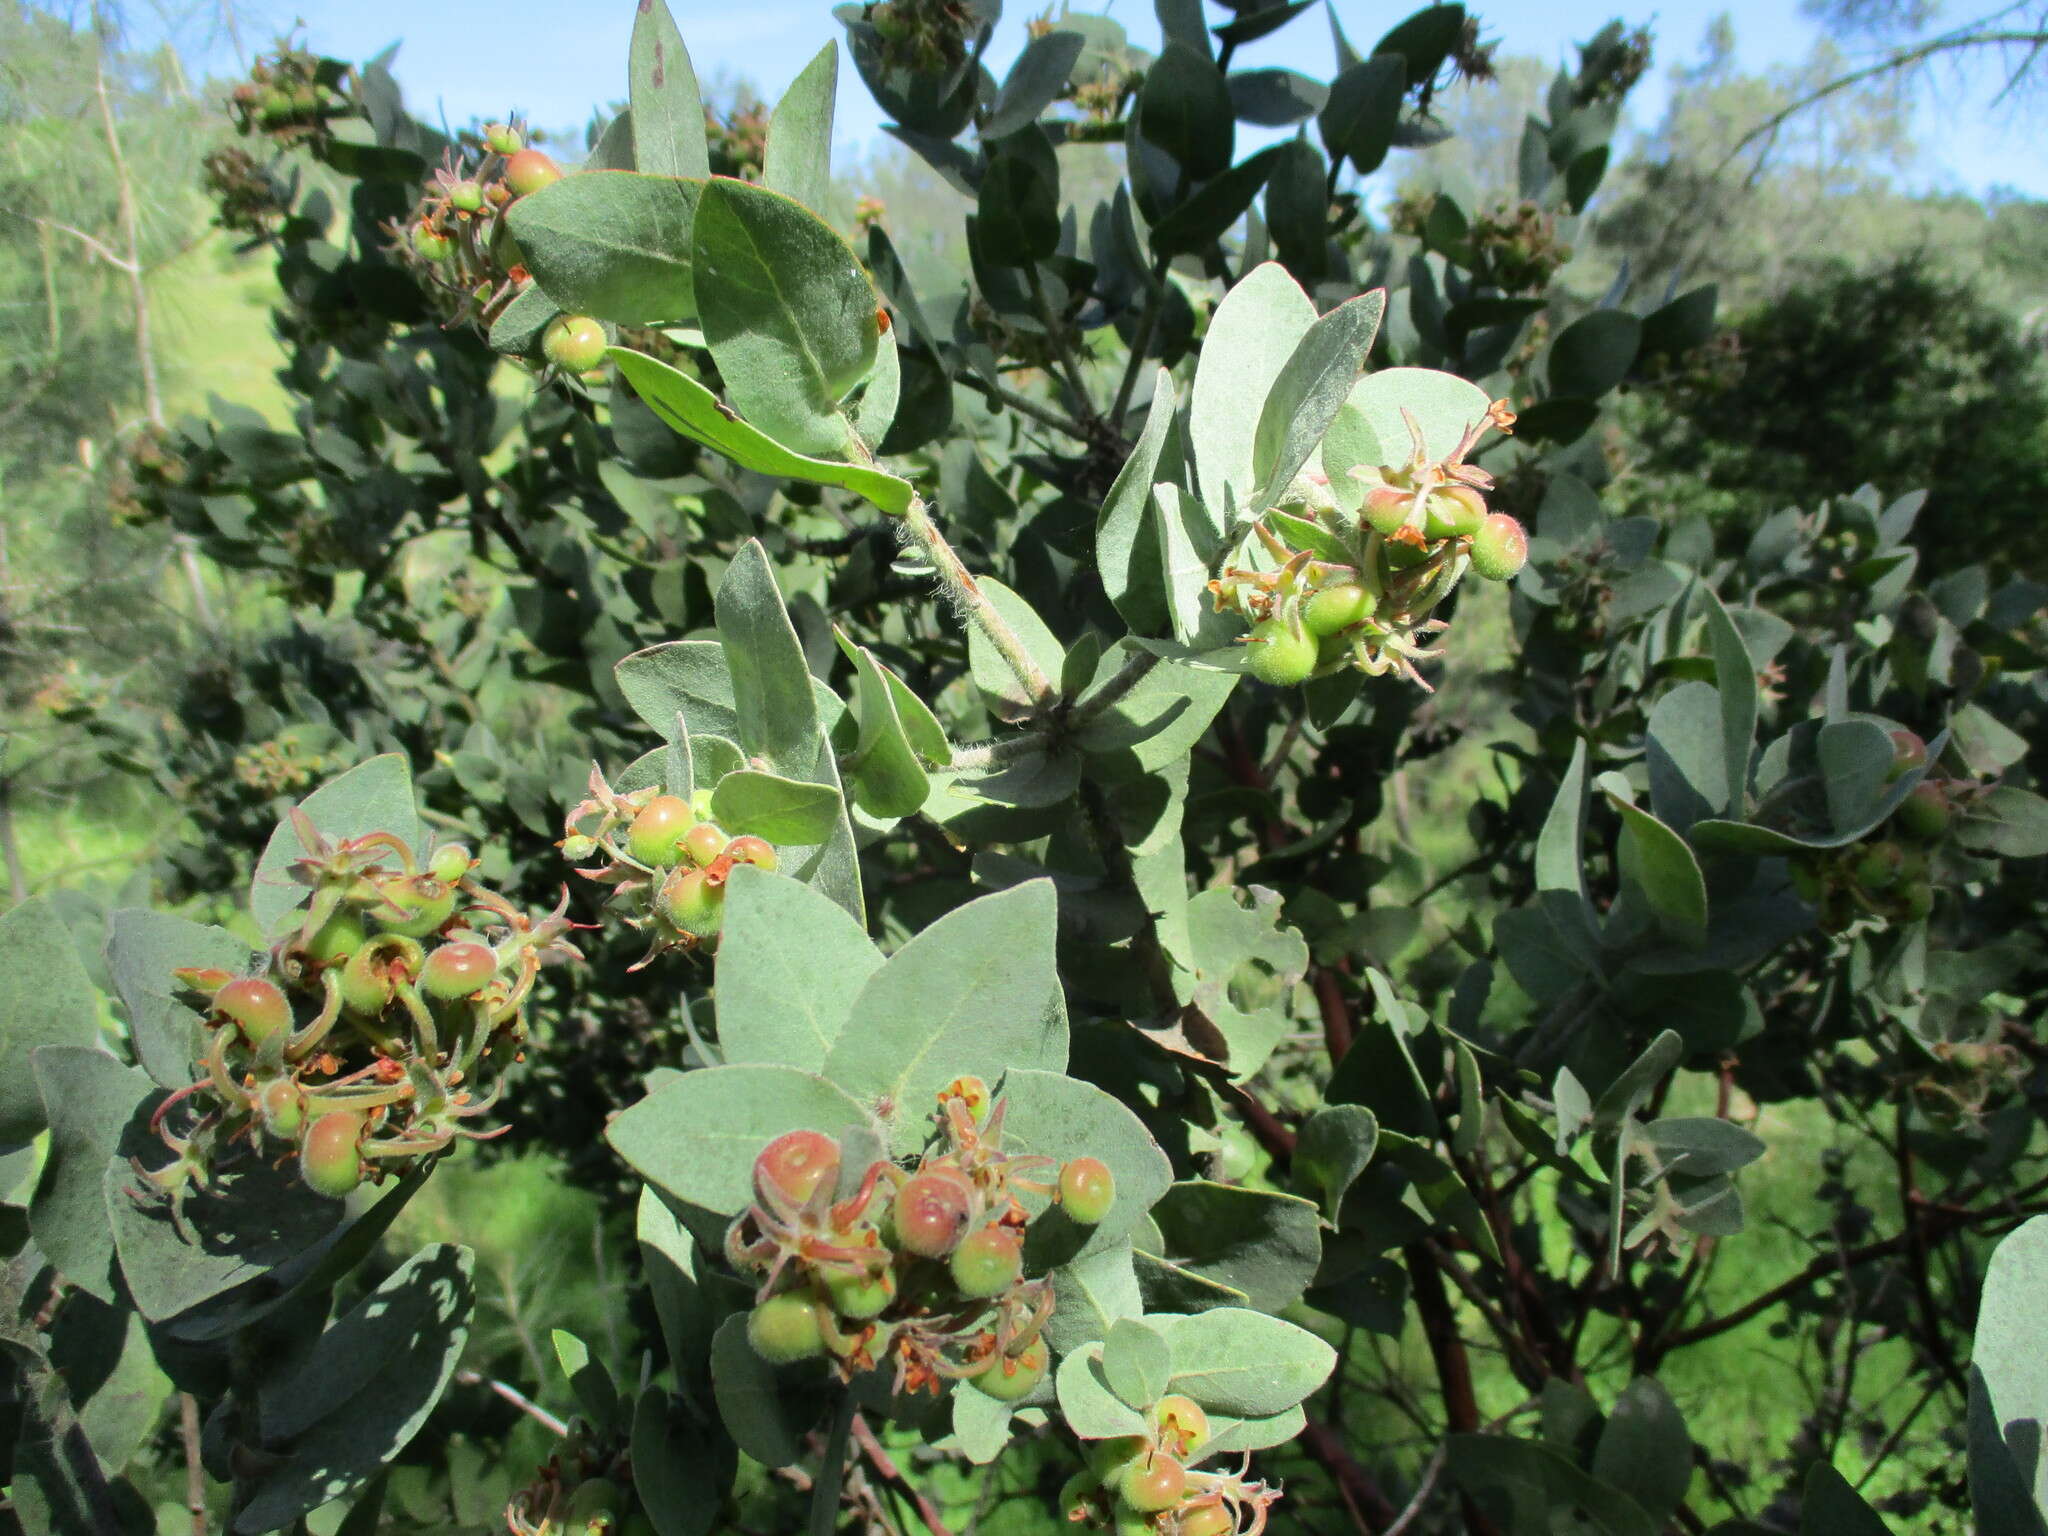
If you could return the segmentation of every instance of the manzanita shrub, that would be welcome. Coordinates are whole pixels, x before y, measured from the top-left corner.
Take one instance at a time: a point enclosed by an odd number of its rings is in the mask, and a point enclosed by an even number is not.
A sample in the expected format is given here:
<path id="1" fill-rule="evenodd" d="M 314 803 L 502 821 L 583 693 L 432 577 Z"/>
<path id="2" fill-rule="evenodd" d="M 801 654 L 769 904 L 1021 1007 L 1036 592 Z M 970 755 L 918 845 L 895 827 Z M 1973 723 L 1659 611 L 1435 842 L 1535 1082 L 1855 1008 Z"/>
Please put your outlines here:
<path id="1" fill-rule="evenodd" d="M 1573 296 L 1559 278 L 1647 40 L 1606 28 L 1524 131 L 1512 205 L 1407 197 L 1377 224 L 1358 179 L 1442 135 L 1437 92 L 1489 73 L 1475 18 L 1433 5 L 1360 54 L 1332 19 L 1333 80 L 1232 62 L 1306 4 L 1246 5 L 1212 28 L 1192 0 L 1161 0 L 1156 53 L 1101 15 L 1046 20 L 1000 83 L 984 67 L 992 4 L 842 6 L 849 55 L 901 139 L 968 202 L 962 287 L 919 290 L 872 203 L 851 245 L 831 220 L 832 47 L 767 116 L 711 117 L 661 0 L 640 0 L 625 108 L 597 123 L 580 164 L 504 122 L 452 140 L 405 115 L 388 72 L 281 50 L 233 98 L 246 143 L 213 157 L 225 223 L 276 254 L 288 427 L 230 404 L 134 447 L 116 505 L 170 520 L 294 614 L 289 629 L 207 659 L 169 710 L 112 694 L 80 715 L 111 761 L 152 777 L 197 832 L 152 873 L 168 912 L 25 903 L 0 920 L 0 1138 L 5 1144 L 11 1515 L 26 1531 L 651 1531 L 1097 1529 L 1138 1536 L 1324 1531 L 1882 1530 L 1845 1471 L 1908 1470 L 1887 1508 L 2012 1536 L 2040 1529 L 2048 1400 L 2042 1072 L 2042 586 L 1964 568 L 1919 585 L 1918 494 L 1758 512 L 1736 547 L 1703 520 L 1608 514 L 1600 402 L 1711 338 L 1714 294 Z M 478 1303 L 469 1248 L 390 1252 L 392 1224 L 446 1154 L 547 1151 L 634 1222 L 617 1342 L 554 1335 L 572 1416 L 464 1362 Z M 1823 1124 L 1806 1269 L 1748 1282 L 1742 1176 L 1792 1123 Z M 1665 1382 L 1712 1350 L 1726 1395 L 1760 1371 L 1743 1325 L 1767 1317 L 1794 1444 L 1746 1465 Z M 1120 147 L 1122 179 L 1092 207 L 1061 197 L 1062 164 Z M 1240 159 L 1237 125 L 1292 132 Z M 1890 1396 L 1857 1396 L 1866 1354 Z"/>

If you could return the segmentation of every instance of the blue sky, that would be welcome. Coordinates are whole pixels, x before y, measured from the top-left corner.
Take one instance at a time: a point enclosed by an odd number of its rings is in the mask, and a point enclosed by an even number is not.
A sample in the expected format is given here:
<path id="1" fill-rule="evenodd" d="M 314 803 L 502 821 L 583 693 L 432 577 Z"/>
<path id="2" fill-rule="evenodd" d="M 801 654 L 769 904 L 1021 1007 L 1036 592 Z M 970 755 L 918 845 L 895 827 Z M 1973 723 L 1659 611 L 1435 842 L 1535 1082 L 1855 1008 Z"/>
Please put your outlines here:
<path id="1" fill-rule="evenodd" d="M 632 0 L 304 0 L 288 14 L 302 18 L 313 48 L 355 60 L 402 40 L 396 71 L 416 112 L 431 117 L 437 104 L 452 124 L 517 109 L 542 126 L 580 125 L 592 103 L 623 96 Z M 1571 44 L 1589 37 L 1611 16 L 1654 25 L 1659 63 L 1631 102 L 1633 122 L 1655 123 L 1667 97 L 1664 67 L 1695 58 L 1701 37 L 1717 13 L 1732 14 L 1742 66 L 1755 71 L 1804 59 L 1818 34 L 1785 0 L 1668 0 L 1653 12 L 1620 9 L 1628 0 L 1566 0 L 1474 7 L 1507 51 L 1563 62 L 1575 59 Z M 1997 185 L 2048 198 L 2048 112 L 2019 103 L 1991 104 L 2003 78 L 1988 58 L 1975 67 L 1947 66 L 1934 89 L 1922 88 L 1915 124 L 1925 152 L 1909 178 L 1916 186 L 1983 193 Z M 749 0 L 715 5 L 699 0 L 670 0 L 702 78 L 725 72 L 752 80 L 771 102 L 823 43 L 840 35 L 827 0 Z M 1242 65 L 1287 66 L 1327 77 L 1332 64 L 1328 27 L 1313 11 L 1238 53 Z M 879 135 L 880 117 L 842 56 L 837 135 L 843 152 L 863 149 Z M 1337 0 L 1337 11 L 1353 43 L 1367 44 L 1421 0 L 1384 6 Z M 1012 1 L 990 55 L 998 78 L 1023 43 L 1025 19 L 1038 11 Z M 1148 4 L 1111 0 L 1103 9 L 1123 22 L 1140 46 L 1156 46 L 1157 29 Z"/>

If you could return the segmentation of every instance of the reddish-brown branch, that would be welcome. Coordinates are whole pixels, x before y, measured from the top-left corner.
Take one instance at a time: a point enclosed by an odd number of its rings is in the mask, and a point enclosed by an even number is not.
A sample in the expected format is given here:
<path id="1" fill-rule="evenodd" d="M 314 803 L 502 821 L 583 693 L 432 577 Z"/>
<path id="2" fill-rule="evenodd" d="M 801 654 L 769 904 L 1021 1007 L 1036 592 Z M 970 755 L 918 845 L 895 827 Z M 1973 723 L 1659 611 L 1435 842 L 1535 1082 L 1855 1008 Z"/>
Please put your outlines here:
<path id="1" fill-rule="evenodd" d="M 1370 1474 L 1348 1451 L 1340 1434 L 1331 1426 L 1316 1420 L 1308 1420 L 1299 1438 L 1299 1444 L 1333 1479 L 1364 1530 L 1370 1534 L 1384 1531 L 1399 1513 Z"/>
<path id="2" fill-rule="evenodd" d="M 1481 1423 L 1469 1356 L 1436 1259 L 1425 1242 L 1408 1244 L 1403 1250 L 1411 1282 L 1411 1291 L 1436 1368 L 1444 1401 L 1448 1430 L 1452 1433 L 1477 1433 Z M 1462 1501 L 1465 1526 L 1471 1536 L 1499 1536 L 1498 1529 L 1469 1497 Z"/>
<path id="3" fill-rule="evenodd" d="M 852 1436 L 860 1452 L 880 1480 L 911 1501 L 930 1536 L 952 1536 L 931 1499 L 907 1479 L 860 1415 L 855 1414 L 851 1426 Z"/>
<path id="4" fill-rule="evenodd" d="M 1345 996 L 1343 976 L 1331 967 L 1317 965 L 1312 969 L 1311 974 L 1322 1022 L 1326 1045 L 1333 1067 L 1348 1051 L 1356 1034 L 1349 999 Z"/>

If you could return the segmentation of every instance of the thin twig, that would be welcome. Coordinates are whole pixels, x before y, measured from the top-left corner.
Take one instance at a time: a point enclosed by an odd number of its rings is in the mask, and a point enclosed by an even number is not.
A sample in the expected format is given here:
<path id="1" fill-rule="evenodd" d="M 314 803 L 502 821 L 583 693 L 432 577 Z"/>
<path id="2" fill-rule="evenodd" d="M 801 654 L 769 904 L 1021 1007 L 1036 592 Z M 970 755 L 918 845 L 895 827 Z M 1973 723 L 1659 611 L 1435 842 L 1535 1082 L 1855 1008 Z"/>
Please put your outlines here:
<path id="1" fill-rule="evenodd" d="M 485 1376 L 475 1370 L 464 1368 L 456 1372 L 456 1381 L 467 1386 L 483 1386 L 527 1415 L 559 1437 L 565 1437 L 569 1431 L 566 1423 L 534 1402 L 508 1383 Z"/>
<path id="2" fill-rule="evenodd" d="M 851 1432 L 856 1445 L 883 1483 L 910 1500 L 931 1536 L 952 1536 L 931 1499 L 909 1481 L 860 1415 L 856 1414 L 852 1421 Z"/>
<path id="3" fill-rule="evenodd" d="M 180 1392 L 178 1396 L 180 1427 L 186 1470 L 186 1506 L 191 1522 L 191 1536 L 208 1536 L 207 1484 L 202 1455 L 202 1427 L 197 1400 L 190 1392 Z"/>
<path id="4" fill-rule="evenodd" d="M 953 548 L 938 530 L 922 498 L 913 498 L 900 523 L 906 537 L 933 565 L 946 588 L 964 614 L 995 647 L 1037 709 L 1050 704 L 1055 687 L 1014 630 L 990 602 Z"/>

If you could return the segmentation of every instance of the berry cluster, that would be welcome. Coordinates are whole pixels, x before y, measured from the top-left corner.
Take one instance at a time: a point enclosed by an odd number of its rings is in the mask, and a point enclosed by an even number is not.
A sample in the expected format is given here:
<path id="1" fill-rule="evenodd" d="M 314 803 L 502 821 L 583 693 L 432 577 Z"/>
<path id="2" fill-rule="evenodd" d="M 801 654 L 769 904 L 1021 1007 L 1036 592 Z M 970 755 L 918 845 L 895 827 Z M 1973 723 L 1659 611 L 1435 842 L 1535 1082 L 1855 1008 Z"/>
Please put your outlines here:
<path id="1" fill-rule="evenodd" d="M 1790 873 L 1802 896 L 1819 906 L 1821 926 L 1831 932 L 1841 932 L 1863 917 L 1910 923 L 1927 917 L 1934 906 L 1935 890 L 1930 874 L 1929 852 L 1947 837 L 1957 806 L 1977 791 L 1972 782 L 1928 777 L 1917 783 L 1890 818 L 1883 836 L 1839 849 L 1817 850 L 1794 858 Z M 1927 744 L 1917 733 L 1901 727 L 1891 732 L 1895 751 L 1892 774 L 1894 779 L 1927 764 Z"/>
<path id="2" fill-rule="evenodd" d="M 1176 1393 L 1160 1398 L 1146 1415 L 1146 1433 L 1097 1442 L 1088 1453 L 1086 1468 L 1068 1481 L 1061 1493 L 1061 1511 L 1069 1521 L 1111 1529 L 1121 1536 L 1253 1536 L 1265 1529 L 1268 1509 L 1280 1496 L 1278 1490 L 1235 1473 L 1195 1471 L 1189 1465 L 1212 1440 L 1208 1416 L 1197 1402 Z"/>
<path id="3" fill-rule="evenodd" d="M 1268 571 L 1229 568 L 1208 585 L 1219 611 L 1235 610 L 1252 621 L 1247 665 L 1252 674 L 1275 686 L 1291 686 L 1352 666 L 1374 677 L 1394 672 L 1428 688 L 1414 663 L 1443 654 L 1420 643 L 1446 623 L 1429 617 L 1469 569 L 1490 580 L 1506 581 L 1518 574 L 1527 556 L 1527 535 L 1513 516 L 1488 510 L 1483 494 L 1494 485 L 1488 473 L 1463 461 L 1488 429 L 1509 430 L 1515 418 L 1502 401 L 1470 428 L 1450 455 L 1431 459 L 1418 423 L 1407 417 L 1415 452 L 1404 466 L 1355 466 L 1348 474 L 1367 488 L 1358 514 L 1343 512 L 1322 476 L 1300 475 L 1285 504 L 1254 525 L 1254 533 L 1278 566 Z"/>
<path id="4" fill-rule="evenodd" d="M 725 1248 L 733 1267 L 762 1276 L 746 1331 L 757 1353 L 778 1364 L 831 1356 L 844 1380 L 894 1361 L 894 1391 L 941 1391 L 949 1381 L 964 1379 L 1001 1402 L 1023 1399 L 1045 1379 L 1051 1354 L 1040 1332 L 1054 1304 L 1050 1280 L 1024 1278 L 1024 1235 L 1030 1218 L 1018 1196 L 1027 1192 L 1053 1196 L 1069 1220 L 1090 1227 L 1103 1221 L 1114 1202 L 1114 1179 L 1106 1165 L 1087 1156 L 1064 1163 L 1048 1184 L 1029 1176 L 1052 1171 L 1050 1158 L 1006 1154 L 1001 1147 L 1004 1107 L 977 1077 L 953 1081 L 939 1096 L 938 1139 L 913 1171 L 881 1158 L 859 1171 L 844 1167 L 840 1143 L 818 1131 L 791 1131 L 768 1144 L 753 1165 L 755 1203 L 732 1221 Z"/>
<path id="5" fill-rule="evenodd" d="M 960 0 L 880 0 L 865 6 L 862 17 L 882 39 L 884 62 L 889 69 L 925 75 L 940 74 L 964 63 L 977 20 L 972 9 Z"/>
<path id="6" fill-rule="evenodd" d="M 534 919 L 471 878 L 474 860 L 462 845 L 443 845 L 421 861 L 401 839 L 383 832 L 335 844 L 320 835 L 300 810 L 291 819 L 306 852 L 291 871 L 313 894 L 301 925 L 272 949 L 263 973 L 241 976 L 219 968 L 180 968 L 177 981 L 205 1001 L 207 1037 L 197 1081 L 163 1101 L 152 1121 L 175 1158 L 156 1170 L 136 1169 L 179 1215 L 190 1189 L 203 1188 L 237 1142 L 258 1150 L 295 1149 L 304 1181 L 319 1194 L 337 1198 L 397 1167 L 413 1165 L 444 1150 L 496 1101 L 505 1071 L 522 1055 L 525 1003 L 542 962 L 575 955 L 561 911 Z"/>
<path id="7" fill-rule="evenodd" d="M 429 290 L 443 295 L 451 310 L 449 324 L 472 321 L 486 328 L 531 280 L 504 216 L 513 203 L 560 180 L 564 172 L 548 154 L 528 145 L 517 126 L 491 123 L 473 148 L 450 148 L 406 223 L 388 225 L 401 255 L 426 276 Z"/>
<path id="8" fill-rule="evenodd" d="M 756 835 L 729 837 L 711 818 L 710 791 L 700 790 L 688 800 L 650 788 L 623 795 L 614 792 L 594 765 L 587 798 L 570 810 L 560 848 L 573 864 L 602 855 L 605 863 L 577 870 L 585 878 L 613 886 L 611 900 L 634 908 L 629 924 L 650 931 L 653 946 L 631 969 L 640 969 L 665 950 L 713 946 L 722 926 L 726 883 L 734 866 L 747 863 L 772 873 L 780 863 L 775 847 Z"/>
<path id="9" fill-rule="evenodd" d="M 336 91 L 342 69 L 306 51 L 283 44 L 273 53 L 258 60 L 246 81 L 235 86 L 229 97 L 229 110 L 237 131 L 244 135 L 261 134 L 286 147 L 328 134 L 328 119 L 349 114 L 352 108 Z"/>

